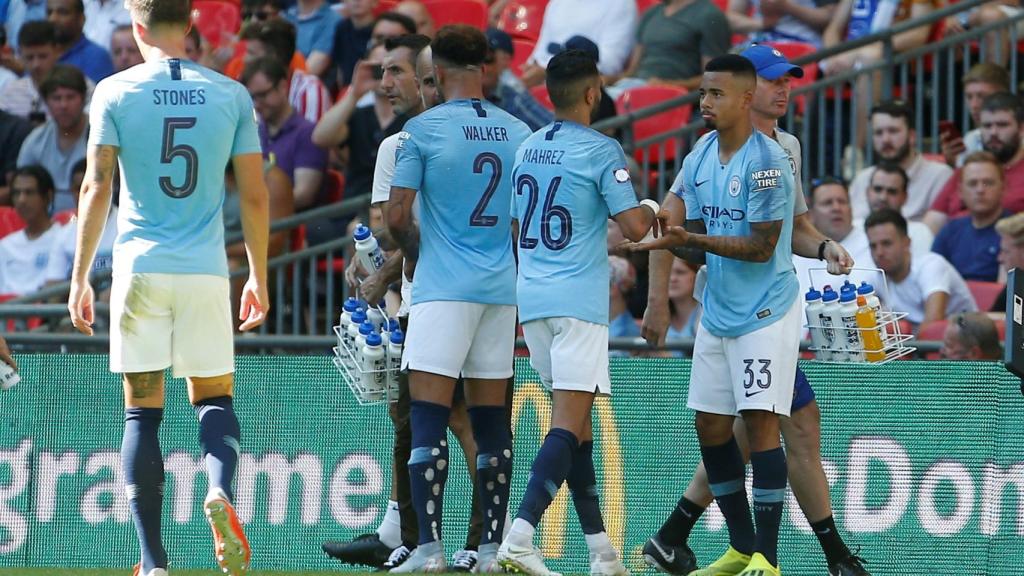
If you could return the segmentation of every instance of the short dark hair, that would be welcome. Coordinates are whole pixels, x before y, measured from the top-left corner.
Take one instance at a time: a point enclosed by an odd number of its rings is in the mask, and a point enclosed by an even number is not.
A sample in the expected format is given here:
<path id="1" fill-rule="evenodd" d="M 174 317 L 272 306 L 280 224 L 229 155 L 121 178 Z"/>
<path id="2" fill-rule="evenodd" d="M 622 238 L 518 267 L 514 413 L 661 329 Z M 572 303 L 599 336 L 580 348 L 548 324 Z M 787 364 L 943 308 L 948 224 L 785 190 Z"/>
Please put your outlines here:
<path id="1" fill-rule="evenodd" d="M 84 14 L 84 4 L 83 0 L 73 0 L 71 4 L 73 9 L 77 11 L 78 14 Z"/>
<path id="2" fill-rule="evenodd" d="M 197 49 L 202 49 L 202 39 L 200 34 L 195 26 L 191 26 L 186 34 L 186 39 L 191 39 L 196 45 Z"/>
<path id="3" fill-rule="evenodd" d="M 77 92 L 84 98 L 87 92 L 87 83 L 84 75 L 77 67 L 66 64 L 56 64 L 54 68 L 42 83 L 40 87 L 40 93 L 44 99 L 48 98 L 51 94 L 59 88 L 66 88 Z"/>
<path id="4" fill-rule="evenodd" d="M 998 92 L 989 96 L 982 102 L 981 112 L 1009 111 L 1013 113 L 1018 123 L 1024 122 L 1024 107 L 1019 96 L 1009 92 Z"/>
<path id="5" fill-rule="evenodd" d="M 546 85 L 552 102 L 557 108 L 564 109 L 573 106 L 582 98 L 585 87 L 585 82 L 599 77 L 598 65 L 591 56 L 584 51 L 571 49 L 556 54 L 549 62 L 546 73 Z"/>
<path id="6" fill-rule="evenodd" d="M 192 0 L 126 0 L 126 6 L 133 18 L 147 28 L 151 28 L 163 25 L 181 25 L 186 26 L 191 22 Z"/>
<path id="7" fill-rule="evenodd" d="M 431 39 L 425 35 L 412 33 L 395 37 L 387 38 L 384 43 L 385 49 L 389 52 L 401 48 L 408 48 L 410 52 L 410 62 L 415 66 L 416 60 L 423 49 L 430 45 Z"/>
<path id="8" fill-rule="evenodd" d="M 849 190 L 846 181 L 840 177 L 827 175 L 822 177 L 813 179 L 811 181 L 811 186 L 807 194 L 808 205 L 813 206 L 815 202 L 815 192 L 822 187 L 829 185 L 837 185 L 843 188 L 849 201 Z"/>
<path id="9" fill-rule="evenodd" d="M 871 212 L 865 221 L 864 226 L 865 232 L 876 226 L 887 224 L 893 224 L 901 233 L 904 237 L 908 235 L 908 227 L 907 220 L 899 211 L 888 208 L 882 208 Z"/>
<path id="10" fill-rule="evenodd" d="M 132 34 L 133 30 L 133 24 L 121 24 L 116 26 L 113 30 L 113 32 L 117 32 L 126 31 Z"/>
<path id="11" fill-rule="evenodd" d="M 374 20 L 374 28 L 380 21 L 388 21 L 396 23 L 402 26 L 406 30 L 407 34 L 413 34 L 417 33 L 417 26 L 414 20 L 404 14 L 389 11 L 381 14 Z"/>
<path id="12" fill-rule="evenodd" d="M 266 76 L 273 86 L 277 86 L 279 82 L 286 80 L 288 76 L 288 72 L 284 64 L 279 61 L 276 57 L 270 56 L 257 59 L 245 66 L 241 75 L 240 80 L 243 85 L 247 85 L 255 75 L 261 73 Z"/>
<path id="13" fill-rule="evenodd" d="M 46 168 L 40 165 L 35 164 L 23 166 L 15 170 L 12 176 L 11 181 L 20 176 L 26 176 L 34 179 L 38 188 L 40 193 L 44 196 L 52 199 L 55 189 L 55 185 L 52 176 Z"/>
<path id="14" fill-rule="evenodd" d="M 265 21 L 255 22 L 246 25 L 241 35 L 242 40 L 256 40 L 262 43 L 286 66 L 290 63 L 296 50 L 297 34 L 296 26 L 282 18 L 278 18 Z"/>
<path id="15" fill-rule="evenodd" d="M 27 47 L 37 47 L 47 45 L 56 45 L 56 30 L 53 24 L 47 20 L 38 20 L 24 23 L 19 30 L 17 39 L 19 49 Z"/>
<path id="16" fill-rule="evenodd" d="M 488 55 L 489 45 L 483 32 L 472 26 L 461 24 L 444 25 L 437 33 L 431 44 L 434 59 L 450 65 L 466 67 L 474 66 L 478 67 L 482 65 Z"/>
<path id="17" fill-rule="evenodd" d="M 906 122 L 908 129 L 915 130 L 914 114 L 909 104 L 901 100 L 890 100 L 878 104 L 871 108 L 869 118 L 877 114 L 885 114 L 897 118 L 902 118 Z"/>
<path id="18" fill-rule="evenodd" d="M 1006 179 L 1005 172 L 1005 168 L 995 155 L 990 152 L 983 150 L 978 150 L 969 153 L 964 157 L 961 164 L 960 179 L 962 181 L 964 176 L 964 172 L 963 168 L 970 164 L 977 163 L 984 163 L 993 165 L 997 169 L 1001 181 L 1005 183 Z"/>
<path id="19" fill-rule="evenodd" d="M 876 166 L 871 175 L 871 179 L 873 179 L 875 173 L 880 171 L 886 173 L 899 175 L 901 177 L 903 184 L 903 190 L 904 194 L 908 194 L 909 181 L 909 177 L 906 171 L 897 163 L 890 161 L 881 161 Z"/>
<path id="20" fill-rule="evenodd" d="M 743 56 L 736 54 L 724 54 L 711 59 L 706 65 L 704 69 L 705 72 L 727 72 L 739 77 L 748 78 L 752 81 L 756 82 L 756 70 L 752 62 Z"/>

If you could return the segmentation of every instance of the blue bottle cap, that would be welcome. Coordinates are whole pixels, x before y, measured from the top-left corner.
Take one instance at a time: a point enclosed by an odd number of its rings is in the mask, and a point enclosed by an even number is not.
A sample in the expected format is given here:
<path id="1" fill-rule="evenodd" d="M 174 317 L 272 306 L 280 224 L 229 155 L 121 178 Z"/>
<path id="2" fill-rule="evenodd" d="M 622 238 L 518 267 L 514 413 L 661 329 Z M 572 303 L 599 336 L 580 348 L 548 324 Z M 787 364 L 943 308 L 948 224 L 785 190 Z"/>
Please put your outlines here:
<path id="1" fill-rule="evenodd" d="M 359 329 L 359 333 L 362 335 L 367 336 L 375 331 L 374 325 L 367 320 L 361 323 Z"/>
<path id="2" fill-rule="evenodd" d="M 839 296 L 834 290 L 832 290 L 830 286 L 826 286 L 826 288 L 822 296 L 823 302 L 834 302 L 838 300 Z"/>
<path id="3" fill-rule="evenodd" d="M 357 308 L 352 314 L 352 322 L 358 325 L 363 323 L 366 319 L 366 315 L 364 310 Z"/>
<path id="4" fill-rule="evenodd" d="M 812 287 L 808 291 L 805 296 L 805 301 L 809 302 L 821 299 L 822 294 Z"/>
<path id="5" fill-rule="evenodd" d="M 358 301 L 353 297 L 349 297 L 345 302 L 343 306 L 343 310 L 350 312 L 355 312 L 358 308 Z"/>
<path id="6" fill-rule="evenodd" d="M 372 234 L 371 230 L 363 224 L 358 225 L 353 233 L 353 239 L 360 241 L 369 238 Z"/>
<path id="7" fill-rule="evenodd" d="M 382 342 L 381 336 L 375 332 L 370 332 L 366 337 L 366 344 L 369 346 L 381 346 Z"/>
<path id="8" fill-rule="evenodd" d="M 872 293 L 874 290 L 873 286 L 864 281 L 863 280 L 857 290 L 858 294 L 863 295 Z"/>
<path id="9" fill-rule="evenodd" d="M 390 342 L 393 344 L 400 345 L 404 343 L 404 334 L 400 329 L 396 329 L 390 332 Z"/>
<path id="10" fill-rule="evenodd" d="M 857 297 L 856 291 L 852 289 L 847 290 L 843 290 L 840 299 L 840 303 L 845 303 L 855 301 Z"/>

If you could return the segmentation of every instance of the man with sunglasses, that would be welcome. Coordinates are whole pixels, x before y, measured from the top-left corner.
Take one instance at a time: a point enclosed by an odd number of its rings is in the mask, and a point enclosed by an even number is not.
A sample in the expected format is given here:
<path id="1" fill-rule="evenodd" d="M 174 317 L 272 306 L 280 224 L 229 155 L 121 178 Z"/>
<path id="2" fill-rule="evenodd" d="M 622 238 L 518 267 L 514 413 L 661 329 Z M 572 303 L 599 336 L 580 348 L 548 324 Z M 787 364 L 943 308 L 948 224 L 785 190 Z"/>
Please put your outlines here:
<path id="1" fill-rule="evenodd" d="M 797 369 L 789 418 L 779 418 L 779 427 L 785 440 L 789 481 L 800 505 L 819 540 L 829 565 L 830 574 L 846 576 L 867 576 L 859 558 L 850 551 L 839 535 L 833 519 L 828 486 L 820 458 L 820 412 L 806 375 Z M 741 54 L 755 64 L 757 81 L 751 106 L 751 118 L 755 128 L 776 140 L 788 154 L 796 185 L 792 246 L 794 254 L 825 260 L 831 274 L 848 273 L 854 261 L 843 247 L 817 230 L 809 217 L 800 182 L 800 143 L 796 138 L 777 127 L 777 120 L 785 115 L 789 102 L 791 77 L 802 77 L 803 70 L 789 63 L 783 55 L 771 47 L 755 45 Z M 671 574 L 687 574 L 697 568 L 696 560 L 687 543 L 690 532 L 713 498 L 703 461 L 676 507 L 657 534 L 648 540 L 643 551 L 645 561 L 657 570 Z M 652 265 L 650 306 L 644 320 L 644 337 L 656 345 L 665 340 L 668 315 L 663 286 L 667 287 L 667 274 Z M 747 461 L 750 452 L 744 423 L 737 418 L 733 430 Z M 726 571 L 714 574 L 732 574 Z M 815 187 L 825 184 L 814 182 Z"/>
<path id="2" fill-rule="evenodd" d="M 243 21 L 247 23 L 254 21 L 262 22 L 277 19 L 281 17 L 281 13 L 285 8 L 283 0 L 247 0 L 243 3 L 242 12 Z"/>

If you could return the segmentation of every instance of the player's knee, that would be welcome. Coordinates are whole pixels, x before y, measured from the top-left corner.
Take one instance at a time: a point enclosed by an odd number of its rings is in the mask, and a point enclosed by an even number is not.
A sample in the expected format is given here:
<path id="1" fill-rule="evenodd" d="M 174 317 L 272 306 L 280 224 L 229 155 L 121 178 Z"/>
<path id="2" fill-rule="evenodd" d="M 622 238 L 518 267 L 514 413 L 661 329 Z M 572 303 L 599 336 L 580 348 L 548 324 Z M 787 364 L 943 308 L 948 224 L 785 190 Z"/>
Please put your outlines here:
<path id="1" fill-rule="evenodd" d="M 153 371 L 138 373 L 125 373 L 123 377 L 125 396 L 125 405 L 129 407 L 139 407 L 146 408 L 161 407 L 163 403 L 164 383 L 164 376 L 163 371 Z"/>
<path id="2" fill-rule="evenodd" d="M 732 418 L 728 418 L 720 415 L 698 412 L 695 419 L 695 426 L 703 445 L 715 445 L 723 443 L 729 440 L 732 435 Z"/>
<path id="3" fill-rule="evenodd" d="M 207 399 L 226 396 L 229 397 L 233 396 L 233 374 L 228 374 L 211 377 L 191 377 L 187 379 L 189 399 L 191 404 L 196 405 Z"/>

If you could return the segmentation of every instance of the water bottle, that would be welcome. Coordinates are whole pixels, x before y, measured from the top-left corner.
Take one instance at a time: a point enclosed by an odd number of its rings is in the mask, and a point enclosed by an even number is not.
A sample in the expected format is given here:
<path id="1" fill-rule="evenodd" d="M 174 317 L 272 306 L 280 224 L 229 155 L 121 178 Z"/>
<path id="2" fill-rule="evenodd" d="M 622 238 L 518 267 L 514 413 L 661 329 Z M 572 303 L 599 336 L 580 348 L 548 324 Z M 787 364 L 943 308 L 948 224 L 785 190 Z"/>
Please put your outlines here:
<path id="1" fill-rule="evenodd" d="M 876 314 L 881 311 L 881 304 L 879 299 L 876 294 L 873 286 L 865 281 L 862 281 L 860 286 L 857 289 L 858 296 L 862 296 L 866 299 L 867 305 L 873 309 Z"/>
<path id="2" fill-rule="evenodd" d="M 352 315 L 357 309 L 357 302 L 355 298 L 349 297 L 345 302 L 341 313 L 339 317 L 339 327 L 338 346 L 343 352 L 348 327 L 352 320 Z"/>
<path id="3" fill-rule="evenodd" d="M 845 341 L 842 335 L 842 323 L 838 300 L 840 296 L 827 284 L 822 294 L 822 302 L 823 306 L 819 317 L 819 321 L 827 340 L 830 351 L 828 359 L 834 361 L 842 361 L 846 359 L 845 348 Z"/>
<path id="4" fill-rule="evenodd" d="M 395 329 L 391 331 L 387 351 L 387 359 L 388 375 L 387 382 L 389 390 L 397 390 L 399 373 L 401 369 L 402 355 L 404 344 L 404 335 L 402 331 L 395 326 Z"/>
<path id="5" fill-rule="evenodd" d="M 345 356 L 345 359 L 350 366 L 353 366 L 351 359 L 354 359 L 358 354 L 359 349 L 356 345 L 356 342 L 361 324 L 367 319 L 364 311 L 357 309 L 352 315 L 351 321 L 348 325 L 345 334 L 345 347 L 348 352 Z"/>
<path id="6" fill-rule="evenodd" d="M 0 361 L 0 389 L 6 390 L 11 388 L 20 382 L 20 377 L 13 367 L 2 361 Z"/>
<path id="7" fill-rule="evenodd" d="M 863 340 L 865 355 L 868 362 L 880 362 L 886 358 L 886 354 L 883 348 L 883 343 L 881 335 L 877 325 L 877 319 L 875 310 L 867 303 L 867 299 L 863 296 L 858 296 L 856 301 L 858 309 L 856 315 L 857 326 L 861 328 L 861 335 Z"/>
<path id="8" fill-rule="evenodd" d="M 367 320 L 373 325 L 375 330 L 381 331 L 385 331 L 387 327 L 387 316 L 382 312 L 380 307 L 376 306 L 370 306 L 366 312 Z"/>
<path id="9" fill-rule="evenodd" d="M 359 327 L 355 342 L 355 349 L 360 353 L 365 345 L 367 337 L 371 334 L 377 332 L 369 320 L 365 320 Z"/>
<path id="10" fill-rule="evenodd" d="M 380 335 L 374 331 L 365 336 L 365 342 L 361 350 L 362 384 L 363 390 L 368 392 L 369 399 L 378 399 L 382 397 L 387 376 L 386 372 L 387 364 L 386 355 Z"/>
<path id="11" fill-rule="evenodd" d="M 829 342 L 824 332 L 820 318 L 821 313 L 824 308 L 822 301 L 821 293 L 816 290 L 812 287 L 807 293 L 805 297 L 806 304 L 806 314 L 812 345 L 815 349 L 816 358 L 823 360 L 831 359 L 831 355 L 825 348 L 829 347 Z"/>
<path id="12" fill-rule="evenodd" d="M 846 353 L 848 361 L 863 362 L 865 358 L 863 342 L 858 328 L 857 319 L 858 306 L 856 300 L 857 296 L 855 288 L 841 290 L 840 303 L 839 307 L 845 340 Z"/>
<path id="13" fill-rule="evenodd" d="M 356 257 L 366 271 L 372 273 L 380 269 L 384 265 L 385 259 L 383 254 L 376 239 L 369 228 L 361 224 L 355 229 L 354 234 Z"/>

